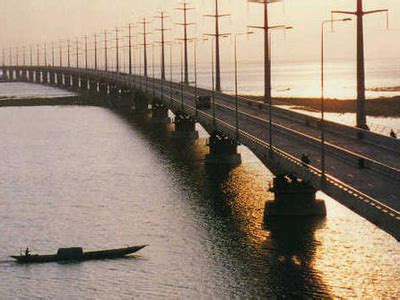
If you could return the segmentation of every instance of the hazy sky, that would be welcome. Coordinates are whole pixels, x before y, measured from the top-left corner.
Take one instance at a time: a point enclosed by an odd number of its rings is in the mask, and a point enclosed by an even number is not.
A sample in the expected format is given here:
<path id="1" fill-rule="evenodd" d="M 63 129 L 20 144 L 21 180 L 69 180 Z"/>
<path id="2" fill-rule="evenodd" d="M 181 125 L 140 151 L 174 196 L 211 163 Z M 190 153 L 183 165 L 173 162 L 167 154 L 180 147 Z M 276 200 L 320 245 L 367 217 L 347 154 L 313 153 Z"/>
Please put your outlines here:
<path id="1" fill-rule="evenodd" d="M 172 30 L 175 39 L 181 34 L 181 28 L 170 23 L 181 22 L 179 12 L 174 10 L 179 1 L 158 0 L 0 0 L 1 21 L 0 26 L 0 49 L 56 41 L 63 39 L 81 37 L 86 34 L 92 34 L 103 30 L 125 25 L 129 22 L 136 22 L 142 17 L 148 17 L 158 28 L 154 14 L 160 10 L 166 10 L 171 17 L 167 22 Z M 321 21 L 329 18 L 331 9 L 354 10 L 356 0 L 286 0 L 284 4 L 270 4 L 271 25 L 286 24 L 295 27 L 285 35 L 277 31 L 273 35 L 273 59 L 286 60 L 316 60 L 319 56 L 320 31 Z M 400 0 L 364 0 L 365 9 L 390 8 L 390 30 L 386 31 L 386 21 L 384 13 L 365 17 L 366 56 L 370 58 L 391 57 L 398 57 L 400 53 Z M 245 0 L 219 0 L 222 13 L 230 13 L 231 17 L 225 18 L 221 23 L 221 32 L 244 32 L 247 25 L 262 25 L 262 6 L 258 4 L 247 4 Z M 355 22 L 335 25 L 335 32 L 327 34 L 328 57 L 351 58 L 355 56 Z M 198 23 L 197 27 L 191 30 L 191 35 L 201 36 L 205 32 L 213 32 L 213 21 L 202 16 L 214 11 L 214 0 L 191 0 L 191 6 L 197 9 L 189 13 L 189 20 Z M 242 38 L 240 57 L 244 59 L 262 58 L 262 34 L 258 31 L 249 40 Z M 231 59 L 232 40 L 225 40 L 223 44 L 222 55 L 225 60 Z M 205 59 L 207 51 L 206 45 L 200 45 L 202 58 Z M 158 34 L 153 37 L 159 41 Z"/>

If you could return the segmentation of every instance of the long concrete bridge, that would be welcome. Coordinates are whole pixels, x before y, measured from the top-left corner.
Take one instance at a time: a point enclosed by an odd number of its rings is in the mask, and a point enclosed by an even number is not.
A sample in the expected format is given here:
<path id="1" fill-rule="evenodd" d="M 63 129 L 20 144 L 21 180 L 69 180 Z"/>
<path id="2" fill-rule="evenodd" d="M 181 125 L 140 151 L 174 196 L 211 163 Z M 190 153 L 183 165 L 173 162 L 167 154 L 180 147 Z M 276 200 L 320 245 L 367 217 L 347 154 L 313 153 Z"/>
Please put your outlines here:
<path id="1" fill-rule="evenodd" d="M 177 83 L 142 76 L 88 69 L 26 66 L 2 66 L 2 71 L 4 81 L 21 81 L 55 86 L 108 97 L 114 106 L 134 109 L 139 112 L 147 112 L 150 104 L 153 118 L 159 122 L 167 122 L 169 109 L 175 114 L 175 131 L 177 136 L 196 137 L 195 124 L 200 123 L 210 134 L 209 144 L 210 152 L 206 158 L 206 163 L 240 163 L 240 156 L 237 152 L 237 145 L 241 144 L 249 148 L 280 180 L 276 180 L 274 188 L 276 197 L 283 201 L 276 206 L 265 205 L 270 214 L 287 214 L 288 209 L 298 210 L 295 199 L 288 204 L 285 196 L 298 194 L 306 195 L 305 199 L 320 210 L 318 203 L 307 194 L 315 194 L 315 190 L 319 189 L 391 235 L 400 241 L 400 141 L 368 131 L 331 122 L 325 122 L 325 176 L 321 171 L 321 146 L 320 133 L 321 123 L 319 119 L 273 106 L 271 112 L 267 105 L 240 97 L 236 105 L 235 97 L 228 95 Z M 196 109 L 197 95 L 212 95 L 212 109 Z M 312 160 L 308 163 L 299 158 L 306 152 Z M 297 198 L 301 206 L 308 205 L 301 196 Z M 269 121 L 270 112 L 274 120 L 270 128 Z"/>

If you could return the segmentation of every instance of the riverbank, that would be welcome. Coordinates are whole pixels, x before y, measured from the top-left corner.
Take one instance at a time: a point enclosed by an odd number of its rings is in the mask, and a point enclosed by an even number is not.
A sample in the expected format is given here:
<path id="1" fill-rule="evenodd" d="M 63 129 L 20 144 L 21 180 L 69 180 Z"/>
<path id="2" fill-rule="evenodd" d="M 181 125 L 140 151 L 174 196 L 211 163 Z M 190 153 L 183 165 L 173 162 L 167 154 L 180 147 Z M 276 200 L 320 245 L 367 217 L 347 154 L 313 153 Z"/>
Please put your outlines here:
<path id="1" fill-rule="evenodd" d="M 82 102 L 86 100 L 79 96 L 70 96 L 68 97 L 59 97 L 51 98 L 47 97 L 29 98 L 0 98 L 0 107 L 19 106 L 43 106 L 66 105 L 75 105 L 82 104 Z"/>
<path id="2" fill-rule="evenodd" d="M 400 96 L 396 96 L 394 97 L 388 98 L 366 99 L 366 105 L 367 115 L 381 117 L 400 117 Z M 293 108 L 314 111 L 320 111 L 320 100 L 315 98 L 273 98 L 273 105 L 289 105 Z M 356 100 L 325 99 L 324 101 L 325 111 L 333 113 L 356 113 Z M 263 101 L 263 97 L 259 96 L 244 96 L 247 98 L 257 101 Z"/>

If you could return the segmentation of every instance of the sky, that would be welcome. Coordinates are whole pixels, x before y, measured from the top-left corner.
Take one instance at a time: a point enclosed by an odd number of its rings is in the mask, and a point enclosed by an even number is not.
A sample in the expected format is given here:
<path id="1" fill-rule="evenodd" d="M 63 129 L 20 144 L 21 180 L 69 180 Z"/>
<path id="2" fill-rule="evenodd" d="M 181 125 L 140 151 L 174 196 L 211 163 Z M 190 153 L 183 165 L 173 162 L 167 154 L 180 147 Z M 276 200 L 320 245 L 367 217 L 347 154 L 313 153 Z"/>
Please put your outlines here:
<path id="1" fill-rule="evenodd" d="M 182 28 L 174 23 L 182 22 L 181 13 L 175 9 L 181 1 L 159 0 L 0 0 L 1 17 L 0 28 L 0 48 L 19 47 L 40 44 L 69 39 L 73 40 L 88 35 L 99 33 L 105 29 L 111 30 L 118 26 L 125 26 L 131 22 L 137 26 L 136 31 L 142 30 L 137 22 L 145 16 L 153 23 L 150 27 L 159 28 L 158 21 L 154 16 L 162 9 L 171 17 L 165 22 L 171 31 L 167 33 L 168 39 L 174 40 L 182 36 Z M 270 25 L 285 24 L 294 28 L 286 33 L 275 31 L 272 36 L 273 44 L 273 59 L 280 61 L 318 61 L 320 51 L 320 30 L 322 21 L 330 18 L 330 10 L 355 10 L 356 0 L 285 0 L 284 3 L 270 4 Z M 400 50 L 400 0 L 364 0 L 364 10 L 386 8 L 390 9 L 390 28 L 386 30 L 386 18 L 384 14 L 369 15 L 365 17 L 365 50 L 367 58 L 390 60 L 399 56 Z M 262 5 L 253 3 L 249 4 L 244 0 L 219 0 L 220 13 L 231 14 L 221 20 L 220 31 L 229 33 L 245 32 L 248 25 L 262 25 Z M 326 36 L 327 57 L 333 59 L 353 59 L 355 55 L 355 22 L 336 24 L 334 32 L 327 31 Z M 191 36 L 202 37 L 203 33 L 213 33 L 213 19 L 203 16 L 214 12 L 214 0 L 191 0 L 189 5 L 195 9 L 188 13 L 188 21 L 197 23 L 189 31 Z M 241 60 L 253 60 L 262 59 L 263 41 L 261 29 L 256 31 L 250 38 L 241 37 L 239 45 L 239 56 Z M 223 61 L 231 61 L 233 40 L 228 38 L 222 41 L 221 55 Z M 208 42 L 199 42 L 199 60 L 208 60 L 210 48 Z M 159 41 L 159 33 L 155 31 L 150 40 Z M 126 32 L 120 36 L 127 36 Z"/>

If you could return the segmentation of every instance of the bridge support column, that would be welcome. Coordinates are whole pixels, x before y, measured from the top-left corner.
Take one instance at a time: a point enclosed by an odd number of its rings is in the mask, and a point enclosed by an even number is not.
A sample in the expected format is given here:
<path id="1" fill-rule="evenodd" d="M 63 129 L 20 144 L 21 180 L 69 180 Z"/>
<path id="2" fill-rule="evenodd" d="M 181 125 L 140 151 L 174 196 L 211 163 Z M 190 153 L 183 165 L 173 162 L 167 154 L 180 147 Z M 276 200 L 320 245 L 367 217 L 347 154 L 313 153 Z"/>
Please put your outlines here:
<path id="1" fill-rule="evenodd" d="M 65 75 L 64 73 L 64 85 L 66 88 L 70 88 L 71 86 L 71 76 L 69 75 Z"/>
<path id="2" fill-rule="evenodd" d="M 89 91 L 94 94 L 97 94 L 98 93 L 97 82 L 96 80 L 90 79 L 89 82 Z"/>
<path id="3" fill-rule="evenodd" d="M 266 202 L 264 214 L 264 221 L 271 217 L 292 216 L 325 216 L 326 212 L 325 201 L 316 199 L 316 189 L 308 183 L 292 175 L 279 175 L 274 179 L 272 188 L 269 189 L 275 194 L 275 200 Z"/>
<path id="4" fill-rule="evenodd" d="M 241 164 L 241 155 L 237 151 L 237 145 L 236 141 L 217 131 L 213 131 L 209 139 L 207 144 L 209 147 L 209 154 L 206 155 L 205 160 L 205 164 L 221 164 L 235 166 Z"/>
<path id="5" fill-rule="evenodd" d="M 72 85 L 73 89 L 74 89 L 78 90 L 79 88 L 79 77 L 73 76 L 72 77 Z"/>
<path id="6" fill-rule="evenodd" d="M 15 80 L 17 81 L 21 81 L 21 71 L 18 67 L 16 70 L 15 68 Z"/>
<path id="7" fill-rule="evenodd" d="M 46 71 L 42 71 L 42 83 L 44 84 L 48 84 L 48 72 Z"/>
<path id="8" fill-rule="evenodd" d="M 99 93 L 105 95 L 109 94 L 108 93 L 108 86 L 106 82 L 99 82 Z"/>
<path id="9" fill-rule="evenodd" d="M 56 73 L 54 73 L 50 72 L 49 75 L 50 80 L 50 84 L 54 86 L 56 85 Z"/>
<path id="10" fill-rule="evenodd" d="M 21 79 L 22 81 L 27 82 L 29 81 L 28 76 L 28 71 L 26 70 L 22 70 Z"/>
<path id="11" fill-rule="evenodd" d="M 119 87 L 113 84 L 110 84 L 109 87 L 109 94 L 114 97 L 116 97 L 120 96 L 120 91 Z"/>
<path id="12" fill-rule="evenodd" d="M 175 115 L 175 130 L 173 133 L 173 137 L 176 138 L 193 139 L 198 139 L 199 135 L 197 130 L 196 132 L 195 124 L 196 126 L 196 120 L 192 117 L 184 113 L 185 112 L 178 111 Z"/>
<path id="13" fill-rule="evenodd" d="M 4 81 L 9 81 L 9 70 L 7 68 L 3 68 L 2 71 L 2 77 Z"/>
<path id="14" fill-rule="evenodd" d="M 84 91 L 87 91 L 88 89 L 88 80 L 84 78 L 80 78 L 80 89 Z"/>
<path id="15" fill-rule="evenodd" d="M 170 120 L 168 116 L 168 107 L 163 103 L 158 102 L 154 101 L 152 105 L 152 122 L 157 123 L 168 123 L 171 121 Z"/>
<path id="16" fill-rule="evenodd" d="M 28 73 L 28 79 L 30 82 L 34 82 L 34 72 L 31 70 L 29 70 Z"/>
<path id="17" fill-rule="evenodd" d="M 57 73 L 56 76 L 57 86 L 61 87 L 63 84 L 63 77 L 61 73 Z"/>
<path id="18" fill-rule="evenodd" d="M 149 109 L 149 103 L 148 98 L 142 91 L 138 90 L 136 90 L 134 96 L 134 101 L 135 111 L 138 113 L 148 113 Z"/>
<path id="19" fill-rule="evenodd" d="M 13 69 L 9 69 L 9 81 L 15 81 L 15 70 Z"/>

